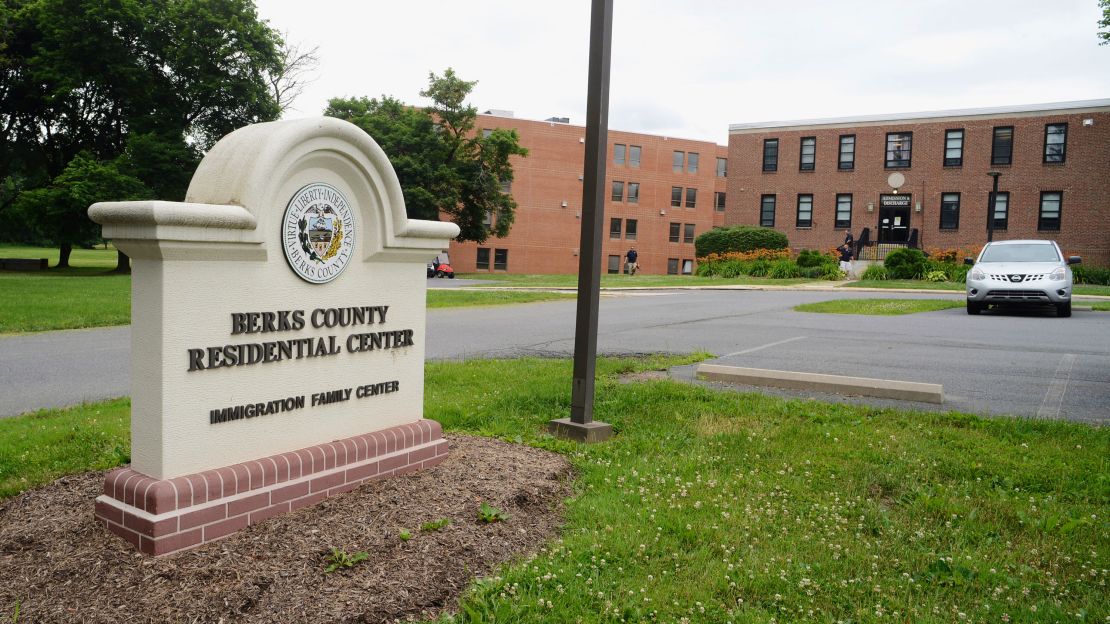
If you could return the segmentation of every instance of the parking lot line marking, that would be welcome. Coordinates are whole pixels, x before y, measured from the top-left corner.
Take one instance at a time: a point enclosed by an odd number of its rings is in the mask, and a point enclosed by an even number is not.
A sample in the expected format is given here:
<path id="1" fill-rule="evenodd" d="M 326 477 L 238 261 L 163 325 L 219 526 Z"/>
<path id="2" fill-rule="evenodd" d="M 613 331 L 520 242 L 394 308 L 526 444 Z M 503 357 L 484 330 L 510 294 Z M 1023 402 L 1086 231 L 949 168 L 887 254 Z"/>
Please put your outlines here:
<path id="1" fill-rule="evenodd" d="M 1070 379 L 1070 374 L 1077 356 L 1073 354 L 1064 354 L 1061 359 L 1047 390 L 1041 406 L 1037 413 L 1037 417 L 1055 419 L 1059 418 L 1064 396 Z"/>
<path id="2" fill-rule="evenodd" d="M 804 335 L 791 338 L 767 344 L 728 354 L 720 357 L 729 357 L 749 353 L 799 340 L 806 338 Z"/>

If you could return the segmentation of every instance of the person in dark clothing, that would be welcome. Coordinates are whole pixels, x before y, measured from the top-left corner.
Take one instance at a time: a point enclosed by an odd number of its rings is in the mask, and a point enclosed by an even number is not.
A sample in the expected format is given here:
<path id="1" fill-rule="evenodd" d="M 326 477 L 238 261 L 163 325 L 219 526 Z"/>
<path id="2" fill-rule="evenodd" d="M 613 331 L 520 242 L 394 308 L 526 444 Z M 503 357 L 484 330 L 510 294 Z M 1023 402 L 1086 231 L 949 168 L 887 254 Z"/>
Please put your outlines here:
<path id="1" fill-rule="evenodd" d="M 638 253 L 633 246 L 626 254 L 626 266 L 625 264 L 626 273 L 634 276 L 638 269 L 637 258 L 638 260 Z"/>
<path id="2" fill-rule="evenodd" d="M 840 269 L 846 273 L 851 273 L 851 263 L 853 256 L 853 252 L 852 245 L 846 242 L 836 249 L 839 251 Z"/>

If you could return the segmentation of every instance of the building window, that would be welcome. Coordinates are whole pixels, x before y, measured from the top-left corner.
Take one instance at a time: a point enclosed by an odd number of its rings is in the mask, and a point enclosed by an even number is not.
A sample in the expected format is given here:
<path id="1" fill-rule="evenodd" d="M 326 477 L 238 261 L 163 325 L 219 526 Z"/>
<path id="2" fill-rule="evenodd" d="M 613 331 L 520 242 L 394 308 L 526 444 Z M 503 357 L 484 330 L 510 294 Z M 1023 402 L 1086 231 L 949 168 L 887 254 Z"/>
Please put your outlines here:
<path id="1" fill-rule="evenodd" d="M 812 212 L 813 196 L 810 194 L 799 194 L 797 201 L 797 214 L 796 227 L 803 228 L 812 227 Z"/>
<path id="2" fill-rule="evenodd" d="M 624 165 L 626 157 L 626 145 L 622 144 L 614 144 L 614 165 Z"/>
<path id="3" fill-rule="evenodd" d="M 673 173 L 681 173 L 683 170 L 685 153 L 682 151 L 673 151 Z"/>
<path id="4" fill-rule="evenodd" d="M 682 187 L 672 187 L 671 200 L 671 207 L 681 207 L 682 203 Z"/>
<path id="5" fill-rule="evenodd" d="M 1010 126 L 1004 127 L 995 127 L 993 131 L 992 150 L 991 165 L 1008 165 L 1012 164 L 1012 153 L 1014 128 Z"/>
<path id="6" fill-rule="evenodd" d="M 763 147 L 763 161 L 762 170 L 765 172 L 772 172 L 777 171 L 778 157 L 778 139 L 765 139 Z"/>
<path id="7" fill-rule="evenodd" d="M 511 194 L 512 184 L 512 180 L 502 180 L 500 186 L 502 193 L 507 194 Z"/>
<path id="8" fill-rule="evenodd" d="M 941 230 L 955 230 L 959 228 L 960 206 L 960 193 L 943 193 L 941 197 L 940 216 L 940 221 L 939 226 Z"/>
<path id="9" fill-rule="evenodd" d="M 800 140 L 800 160 L 799 169 L 802 171 L 811 171 L 815 169 L 815 155 L 816 137 L 802 137 Z"/>
<path id="10" fill-rule="evenodd" d="M 838 170 L 854 170 L 855 144 L 856 139 L 855 135 L 843 135 L 839 137 L 839 147 Z"/>
<path id="11" fill-rule="evenodd" d="M 485 230 L 490 231 L 493 227 L 493 212 L 494 211 L 490 210 L 485 212 L 482 223 Z"/>
<path id="12" fill-rule="evenodd" d="M 633 241 L 637 240 L 638 221 L 635 219 L 626 219 L 625 232 L 625 240 Z"/>
<path id="13" fill-rule="evenodd" d="M 947 167 L 957 167 L 962 166 L 962 158 L 964 138 L 964 129 L 951 129 L 946 131 L 945 136 L 945 151 L 943 164 Z"/>
<path id="14" fill-rule="evenodd" d="M 688 208 L 696 208 L 697 190 L 696 188 L 686 188 L 686 202 L 685 206 Z"/>
<path id="15" fill-rule="evenodd" d="M 503 271 L 507 270 L 508 256 L 508 249 L 495 249 L 494 258 L 494 270 L 498 270 Z"/>
<path id="16" fill-rule="evenodd" d="M 618 218 L 610 218 L 610 239 L 620 239 L 622 232 L 622 219 Z"/>
<path id="17" fill-rule="evenodd" d="M 669 224 L 669 242 L 674 243 L 680 242 L 681 230 L 681 224 L 673 222 Z"/>
<path id="18" fill-rule="evenodd" d="M 693 275 L 693 260 L 689 259 L 682 260 L 682 275 Z"/>
<path id="19" fill-rule="evenodd" d="M 620 267 L 621 255 L 609 255 L 607 259 L 607 274 L 620 274 Z"/>
<path id="20" fill-rule="evenodd" d="M 482 130 L 482 137 L 485 138 L 489 137 L 492 134 L 493 130 L 487 128 Z"/>
<path id="21" fill-rule="evenodd" d="M 1047 191 L 1041 193 L 1041 198 L 1040 211 L 1038 225 L 1038 230 L 1047 231 L 1059 231 L 1061 214 L 1062 192 L 1056 191 Z"/>
<path id="22" fill-rule="evenodd" d="M 717 177 L 727 177 L 727 158 L 717 157 L 716 161 L 717 165 Z"/>
<path id="23" fill-rule="evenodd" d="M 1009 192 L 998 192 L 995 196 L 995 202 L 993 218 L 993 230 L 1006 230 L 1008 225 L 1008 206 Z"/>
<path id="24" fill-rule="evenodd" d="M 615 202 L 619 202 L 623 200 L 624 181 L 613 181 L 612 186 L 611 199 Z"/>
<path id="25" fill-rule="evenodd" d="M 638 203 L 639 189 L 640 184 L 635 182 L 630 182 L 628 185 L 628 190 L 627 201 L 630 203 Z"/>
<path id="26" fill-rule="evenodd" d="M 911 166 L 912 148 L 912 132 L 897 132 L 893 133 L 887 133 L 886 150 L 886 159 L 885 164 L 886 168 L 908 168 Z"/>
<path id="27" fill-rule="evenodd" d="M 639 167 L 641 158 L 641 146 L 631 145 L 629 148 L 629 156 L 628 160 L 631 167 Z"/>
<path id="28" fill-rule="evenodd" d="M 763 227 L 774 227 L 775 223 L 776 195 L 761 195 L 760 225 Z"/>
<path id="29" fill-rule="evenodd" d="M 679 260 L 674 258 L 670 258 L 667 262 L 667 274 L 672 275 L 677 275 L 679 267 Z"/>
<path id="30" fill-rule="evenodd" d="M 1045 128 L 1044 158 L 1043 163 L 1065 163 L 1066 147 L 1067 123 L 1058 123 L 1056 124 L 1047 124 Z"/>
<path id="31" fill-rule="evenodd" d="M 486 248 L 478 248 L 477 251 L 476 264 L 476 268 L 482 270 L 489 270 L 490 264 L 490 249 Z"/>
<path id="32" fill-rule="evenodd" d="M 835 223 L 834 227 L 839 229 L 841 228 L 850 229 L 851 222 L 853 198 L 852 194 L 836 194 L 836 208 Z"/>
<path id="33" fill-rule="evenodd" d="M 690 244 L 694 243 L 695 235 L 695 224 L 684 224 L 683 237 L 683 243 L 687 243 Z"/>
<path id="34" fill-rule="evenodd" d="M 726 192 L 714 192 L 714 207 L 716 212 L 724 212 L 725 208 Z"/>
<path id="35" fill-rule="evenodd" d="M 699 160 L 699 153 L 690 152 L 687 156 L 687 172 L 692 174 L 696 174 L 698 170 Z"/>

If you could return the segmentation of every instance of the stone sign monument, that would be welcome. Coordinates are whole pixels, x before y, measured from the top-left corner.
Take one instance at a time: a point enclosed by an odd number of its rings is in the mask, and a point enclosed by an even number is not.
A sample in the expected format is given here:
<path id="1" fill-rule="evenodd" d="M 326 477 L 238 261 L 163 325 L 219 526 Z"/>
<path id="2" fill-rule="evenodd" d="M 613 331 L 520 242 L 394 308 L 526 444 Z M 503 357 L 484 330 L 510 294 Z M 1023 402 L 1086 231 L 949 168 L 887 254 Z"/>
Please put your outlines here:
<path id="1" fill-rule="evenodd" d="M 256 124 L 229 134 L 208 152 L 193 177 L 184 203 L 156 201 L 97 203 L 88 212 L 114 244 L 133 259 L 132 332 L 132 465 L 108 474 L 95 514 L 109 529 L 148 554 L 165 554 L 212 541 L 265 519 L 358 487 L 360 483 L 434 465 L 445 457 L 447 446 L 437 422 L 422 419 L 427 262 L 460 232 L 455 224 L 408 219 L 397 176 L 382 149 L 358 127 L 337 119 L 323 118 Z"/>

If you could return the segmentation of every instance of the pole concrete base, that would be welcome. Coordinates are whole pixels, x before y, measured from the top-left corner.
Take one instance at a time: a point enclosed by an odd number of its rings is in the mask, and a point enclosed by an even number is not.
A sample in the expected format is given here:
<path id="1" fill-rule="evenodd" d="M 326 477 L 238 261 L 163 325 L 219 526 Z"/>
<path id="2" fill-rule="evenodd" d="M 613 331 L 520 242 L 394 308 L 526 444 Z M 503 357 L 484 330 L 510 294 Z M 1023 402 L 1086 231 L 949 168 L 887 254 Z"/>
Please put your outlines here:
<path id="1" fill-rule="evenodd" d="M 592 443 L 605 441 L 614 435 L 611 424 L 597 421 L 593 421 L 586 423 L 577 423 L 568 418 L 549 420 L 548 431 L 557 437 L 585 443 Z"/>

